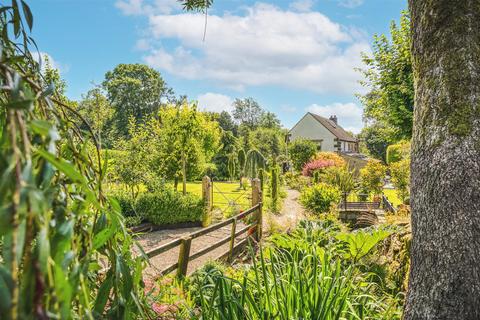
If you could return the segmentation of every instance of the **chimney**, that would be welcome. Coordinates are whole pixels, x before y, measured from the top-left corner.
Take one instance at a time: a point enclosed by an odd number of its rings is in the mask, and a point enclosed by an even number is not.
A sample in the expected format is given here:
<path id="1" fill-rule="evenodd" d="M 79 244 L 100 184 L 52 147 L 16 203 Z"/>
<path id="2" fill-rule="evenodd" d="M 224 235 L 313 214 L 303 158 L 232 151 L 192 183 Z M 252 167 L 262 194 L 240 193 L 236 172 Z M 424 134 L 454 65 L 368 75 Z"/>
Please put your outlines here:
<path id="1" fill-rule="evenodd" d="M 330 116 L 329 120 L 333 121 L 335 124 L 338 124 L 338 119 L 336 115 L 331 115 L 333 116 Z"/>

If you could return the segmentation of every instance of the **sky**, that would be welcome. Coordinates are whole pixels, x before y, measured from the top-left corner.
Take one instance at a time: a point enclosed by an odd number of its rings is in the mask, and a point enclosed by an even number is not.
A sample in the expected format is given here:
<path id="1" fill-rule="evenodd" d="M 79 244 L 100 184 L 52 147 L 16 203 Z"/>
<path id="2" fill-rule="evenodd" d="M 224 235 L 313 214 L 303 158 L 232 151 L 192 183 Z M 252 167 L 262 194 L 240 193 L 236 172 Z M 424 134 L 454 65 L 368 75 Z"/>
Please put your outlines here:
<path id="1" fill-rule="evenodd" d="M 355 94 L 367 92 L 359 83 L 362 74 L 355 70 L 362 67 L 361 54 L 370 52 L 374 34 L 388 33 L 390 22 L 399 19 L 401 11 L 407 8 L 406 0 L 265 0 L 261 1 L 239 0 L 215 0 L 213 6 L 208 12 L 205 37 L 205 15 L 201 13 L 184 13 L 176 0 L 36 0 L 29 2 L 34 15 L 34 28 L 32 33 L 42 54 L 47 54 L 68 84 L 67 95 L 72 99 L 79 99 L 89 90 L 103 81 L 105 73 L 120 63 L 144 63 L 158 70 L 167 83 L 179 95 L 187 95 L 189 99 L 197 101 L 201 110 L 220 111 L 231 111 L 234 98 L 253 97 L 266 110 L 276 113 L 285 128 L 290 128 L 308 111 L 327 117 L 334 114 L 345 129 L 358 133 L 362 127 L 362 106 Z"/>

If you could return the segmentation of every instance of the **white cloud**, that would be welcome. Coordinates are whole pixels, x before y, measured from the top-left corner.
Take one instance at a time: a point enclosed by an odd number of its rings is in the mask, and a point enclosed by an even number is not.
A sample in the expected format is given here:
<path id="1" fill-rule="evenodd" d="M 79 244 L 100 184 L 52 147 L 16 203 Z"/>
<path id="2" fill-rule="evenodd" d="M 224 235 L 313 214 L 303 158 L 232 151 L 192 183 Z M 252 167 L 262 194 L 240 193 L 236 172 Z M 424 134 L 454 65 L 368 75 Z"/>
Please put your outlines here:
<path id="1" fill-rule="evenodd" d="M 51 55 L 45 52 L 40 52 L 34 51 L 32 52 L 31 53 L 33 58 L 36 62 L 41 63 L 42 72 L 44 69 L 45 71 L 46 62 L 47 58 L 51 67 L 55 69 L 59 70 L 60 73 L 67 73 L 69 70 L 69 66 L 65 64 L 60 63 L 54 59 Z"/>
<path id="2" fill-rule="evenodd" d="M 122 11 L 123 14 L 128 15 L 141 15 L 164 14 L 169 14 L 182 8 L 177 0 L 118 0 L 115 2 L 115 6 Z"/>
<path id="3" fill-rule="evenodd" d="M 285 87 L 305 89 L 320 93 L 349 94 L 362 90 L 358 83 L 361 75 L 353 69 L 362 65 L 360 52 L 369 51 L 369 44 L 359 30 L 348 29 L 318 12 L 296 12 L 283 10 L 273 5 L 258 3 L 246 9 L 245 15 L 237 15 L 229 14 L 208 16 L 207 42 L 202 41 L 203 35 L 204 15 L 192 13 L 149 15 L 150 35 L 152 40 L 157 42 L 156 48 L 148 51 L 144 58 L 145 62 L 152 66 L 186 79 L 202 79 L 213 80 L 224 86 L 241 90 L 247 86 L 276 85 Z M 174 48 L 162 46 L 166 39 L 173 39 L 176 44 Z"/>
<path id="4" fill-rule="evenodd" d="M 233 100 L 231 97 L 221 94 L 208 92 L 197 97 L 198 105 L 199 109 L 203 111 L 207 111 L 220 112 L 224 111 L 231 112 L 233 109 Z"/>
<path id="5" fill-rule="evenodd" d="M 351 131 L 355 133 L 359 133 L 363 127 L 362 116 L 363 111 L 361 107 L 354 103 L 335 103 L 323 106 L 315 104 L 310 105 L 306 110 L 315 114 L 328 118 L 333 115 L 336 115 L 338 119 L 338 123 L 345 129 Z"/>
<path id="6" fill-rule="evenodd" d="M 354 8 L 359 6 L 363 4 L 364 0 L 340 0 L 339 3 L 341 6 L 349 8 Z"/>
<path id="7" fill-rule="evenodd" d="M 288 6 L 292 9 L 299 12 L 307 12 L 311 10 L 313 6 L 314 2 L 313 0 L 296 0 L 298 1 L 294 1 Z"/>
<path id="8" fill-rule="evenodd" d="M 151 49 L 151 47 L 150 42 L 146 39 L 142 39 L 144 38 L 137 40 L 136 44 L 135 45 L 135 49 L 141 51 L 146 51 L 150 49 Z"/>

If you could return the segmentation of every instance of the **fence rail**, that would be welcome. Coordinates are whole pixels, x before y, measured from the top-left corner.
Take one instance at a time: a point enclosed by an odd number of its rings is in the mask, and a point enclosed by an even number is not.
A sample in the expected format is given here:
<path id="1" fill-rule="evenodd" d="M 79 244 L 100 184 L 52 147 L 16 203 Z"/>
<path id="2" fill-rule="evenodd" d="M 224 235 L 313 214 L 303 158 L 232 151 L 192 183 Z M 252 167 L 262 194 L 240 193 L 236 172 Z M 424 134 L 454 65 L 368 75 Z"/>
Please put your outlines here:
<path id="1" fill-rule="evenodd" d="M 252 181 L 252 207 L 239 214 L 224 221 L 214 224 L 190 234 L 182 238 L 176 239 L 168 243 L 161 245 L 146 252 L 147 257 L 152 258 L 180 246 L 178 261 L 160 271 L 161 276 L 177 270 L 177 277 L 184 277 L 187 273 L 188 265 L 189 261 L 197 259 L 214 250 L 219 248 L 223 245 L 230 243 L 228 251 L 223 254 L 231 261 L 240 248 L 247 244 L 248 238 L 252 235 L 257 241 L 261 239 L 262 229 L 262 208 L 260 182 L 257 178 Z M 229 225 L 232 226 L 230 235 L 206 247 L 195 253 L 190 254 L 192 240 L 211 233 Z M 250 215 L 254 216 L 254 222 L 243 227 L 237 231 L 237 225 L 240 220 Z M 236 238 L 247 232 L 247 237 L 235 244 Z M 210 194 L 208 191 L 206 194 Z"/>
<path id="2" fill-rule="evenodd" d="M 386 211 L 390 212 L 395 213 L 397 210 L 384 194 L 382 196 L 383 207 Z"/>

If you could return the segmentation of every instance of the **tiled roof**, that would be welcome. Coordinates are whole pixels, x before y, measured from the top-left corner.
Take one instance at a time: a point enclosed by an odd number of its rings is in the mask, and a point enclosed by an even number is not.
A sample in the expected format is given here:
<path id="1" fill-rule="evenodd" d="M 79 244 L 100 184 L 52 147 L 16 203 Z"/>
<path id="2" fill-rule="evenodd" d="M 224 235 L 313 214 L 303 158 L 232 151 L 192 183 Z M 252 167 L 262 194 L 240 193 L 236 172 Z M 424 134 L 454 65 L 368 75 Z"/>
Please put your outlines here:
<path id="1" fill-rule="evenodd" d="M 311 115 L 320 123 L 333 134 L 340 140 L 342 141 L 353 142 L 357 142 L 357 139 L 354 137 L 340 126 L 333 121 L 331 120 L 309 112 L 310 116 Z"/>

